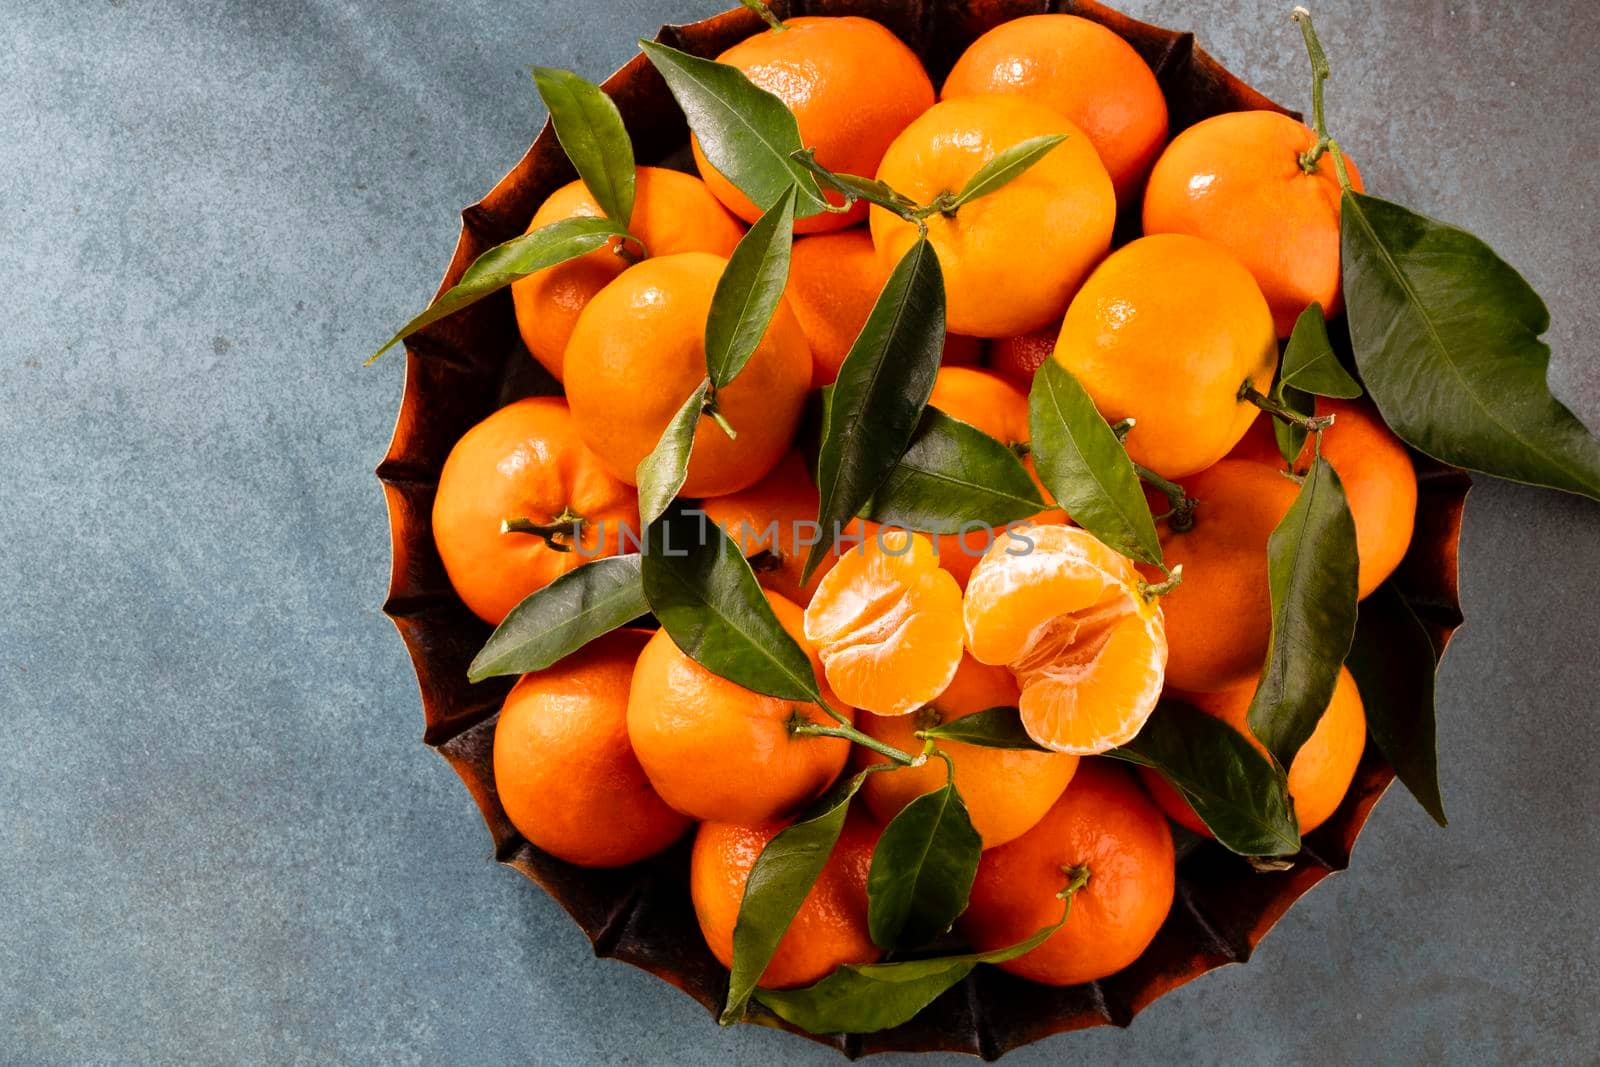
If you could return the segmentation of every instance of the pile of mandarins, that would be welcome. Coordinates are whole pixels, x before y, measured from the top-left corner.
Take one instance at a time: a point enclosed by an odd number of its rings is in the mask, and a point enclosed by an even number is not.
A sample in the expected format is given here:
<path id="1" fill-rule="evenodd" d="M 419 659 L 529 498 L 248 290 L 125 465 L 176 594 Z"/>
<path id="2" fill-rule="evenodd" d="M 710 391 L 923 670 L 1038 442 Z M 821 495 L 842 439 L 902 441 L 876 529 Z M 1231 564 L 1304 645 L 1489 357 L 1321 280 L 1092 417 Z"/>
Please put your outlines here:
<path id="1" fill-rule="evenodd" d="M 1106 977 L 1137 959 L 1165 921 L 1175 893 L 1173 821 L 1200 835 L 1212 831 L 1151 760 L 1132 771 L 1107 758 L 1178 700 L 1229 726 L 1276 768 L 1249 715 L 1275 630 L 1268 547 L 1314 463 L 1334 468 L 1354 526 L 1353 596 L 1366 598 L 1397 569 L 1412 538 L 1418 481 L 1408 452 L 1357 388 L 1288 405 L 1275 387 L 1281 342 L 1341 311 L 1341 192 L 1362 187 L 1354 164 L 1320 133 L 1276 111 L 1219 114 L 1170 137 L 1166 104 L 1151 69 L 1120 36 L 1079 16 L 1035 15 L 1000 24 L 966 49 L 937 92 L 916 55 L 879 23 L 856 17 L 775 19 L 717 59 L 790 109 L 826 207 L 802 215 L 733 174 L 690 112 L 694 173 L 627 163 L 632 203 L 620 230 L 510 283 L 525 347 L 562 388 L 503 406 L 458 440 L 441 474 L 432 517 L 437 548 L 460 599 L 493 627 L 597 561 L 637 554 L 661 508 L 640 509 L 666 469 L 664 499 L 696 503 L 762 590 L 740 609 L 793 641 L 812 666 L 815 701 L 759 691 L 710 668 L 706 643 L 670 626 L 612 625 L 514 684 L 494 730 L 494 786 L 512 824 L 540 850 L 586 868 L 631 865 L 694 835 L 689 880 L 709 950 L 734 972 L 756 869 L 772 842 L 847 778 L 860 788 L 754 975 L 763 990 L 796 990 L 894 952 L 868 914 L 895 879 L 878 844 L 918 800 L 945 790 L 960 817 L 929 839 L 958 852 L 967 833 L 974 864 L 938 934 L 1029 980 L 1061 986 Z M 899 318 L 943 314 L 942 354 L 925 405 L 1009 452 L 1037 495 L 1031 516 L 948 532 L 896 524 L 864 505 L 841 528 L 819 529 L 818 455 L 841 390 L 877 387 L 859 372 L 869 323 L 895 273 L 924 246 L 936 257 L 943 312 L 913 309 Z M 1066 372 L 1123 449 L 1160 540 L 1148 559 L 1096 536 L 1085 512 L 1057 492 L 1029 410 L 1036 376 Z M 1330 667 L 1331 701 L 1280 773 L 1301 833 L 1329 819 L 1347 792 L 1367 740 L 1363 701 L 1347 667 Z M 736 248 L 758 239 L 783 250 L 770 306 L 732 374 L 708 373 L 708 323 L 729 298 Z M 532 217 L 529 235 L 611 211 L 617 176 L 578 158 L 549 92 L 561 139 L 584 177 L 553 192 Z M 875 366 L 895 374 L 893 343 Z M 759 280 L 736 296 L 758 304 Z"/>

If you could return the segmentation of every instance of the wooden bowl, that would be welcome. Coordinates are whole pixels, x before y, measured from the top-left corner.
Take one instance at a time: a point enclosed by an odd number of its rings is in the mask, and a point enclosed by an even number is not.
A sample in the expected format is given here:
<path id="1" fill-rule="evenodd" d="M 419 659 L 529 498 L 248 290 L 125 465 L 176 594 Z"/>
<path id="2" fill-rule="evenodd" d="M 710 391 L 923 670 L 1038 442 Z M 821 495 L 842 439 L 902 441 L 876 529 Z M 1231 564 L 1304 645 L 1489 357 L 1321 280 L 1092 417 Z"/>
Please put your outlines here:
<path id="1" fill-rule="evenodd" d="M 703 943 L 688 896 L 688 840 L 653 860 L 615 871 L 585 870 L 546 855 L 519 836 L 497 800 L 491 759 L 495 718 L 510 681 L 468 684 L 466 667 L 490 632 L 455 596 L 434 546 L 429 520 L 439 472 L 452 445 L 470 427 L 516 396 L 558 391 L 521 344 L 508 291 L 501 292 L 415 336 L 408 346 L 405 390 L 392 443 L 377 473 L 385 488 L 393 547 L 391 587 L 385 607 L 409 649 L 417 673 L 425 719 L 424 740 L 454 766 L 476 801 L 494 841 L 496 859 L 524 873 L 560 902 L 591 940 L 597 955 L 625 960 L 680 987 L 715 1014 L 725 994 L 727 975 Z M 1348 863 L 1351 849 L 1373 806 L 1395 776 L 1370 741 L 1349 793 L 1335 815 L 1309 836 L 1288 869 L 1261 873 L 1211 841 L 1202 842 L 1181 856 L 1174 907 L 1151 947 L 1131 967 L 1101 982 L 1052 989 L 982 966 L 915 1020 L 892 1030 L 866 1035 L 804 1036 L 835 1047 L 849 1057 L 890 1050 L 949 1050 L 992 1058 L 1053 1033 L 1105 1024 L 1123 1026 L 1158 996 L 1218 966 L 1242 961 L 1297 898 Z M 779 15 L 861 15 L 884 23 L 921 55 L 936 83 L 973 38 L 1002 21 L 1047 10 L 1072 12 L 1107 26 L 1132 44 L 1156 72 L 1168 104 L 1173 134 L 1212 114 L 1247 109 L 1285 110 L 1239 80 L 1195 45 L 1194 36 L 1141 23 L 1098 3 L 1031 0 L 776 0 Z M 1415 539 L 1395 581 L 1429 629 L 1440 652 L 1461 620 L 1457 591 L 1457 549 L 1463 503 L 1470 483 L 1463 473 L 1414 454 L 1421 484 Z M 479 253 L 524 231 L 538 204 L 575 175 L 547 123 L 523 158 L 482 201 L 463 210 L 464 228 L 439 291 L 453 285 Z M 664 83 L 641 54 L 603 83 L 624 115 L 641 164 L 680 155 L 688 137 L 684 119 Z M 764 27 L 754 14 L 741 8 L 691 25 L 662 27 L 656 40 L 709 58 Z M 792 1029 L 752 1003 L 751 1021 Z"/>

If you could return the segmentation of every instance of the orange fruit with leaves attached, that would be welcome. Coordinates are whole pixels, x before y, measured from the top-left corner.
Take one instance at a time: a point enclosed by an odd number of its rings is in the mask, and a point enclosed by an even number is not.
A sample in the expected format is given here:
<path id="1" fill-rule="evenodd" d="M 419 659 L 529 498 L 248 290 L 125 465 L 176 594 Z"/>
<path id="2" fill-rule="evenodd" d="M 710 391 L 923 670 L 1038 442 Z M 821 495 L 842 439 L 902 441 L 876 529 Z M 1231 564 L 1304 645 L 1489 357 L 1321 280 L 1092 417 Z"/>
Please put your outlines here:
<path id="1" fill-rule="evenodd" d="M 659 630 L 643 648 L 634 670 L 628 706 L 628 732 L 633 749 L 656 791 L 673 808 L 696 819 L 756 826 L 787 818 L 823 792 L 837 776 L 848 758 L 849 742 L 836 738 L 795 734 L 791 728 L 798 722 L 832 726 L 835 721 L 816 705 L 766 696 L 715 675 L 680 650 L 665 630 Z M 770 591 L 766 596 L 782 627 L 808 652 L 820 683 L 823 676 L 820 662 L 803 637 L 800 607 Z M 822 684 L 823 699 L 848 720 L 854 712 Z"/>
<path id="2" fill-rule="evenodd" d="M 1028 97 L 1056 110 L 1082 129 L 1093 145 L 1110 176 L 1120 203 L 1135 199 L 1140 186 L 1166 142 L 1168 123 L 1167 104 L 1152 70 L 1129 43 L 1110 29 L 1084 18 L 1062 14 L 1028 15 L 1004 22 L 979 37 L 958 59 L 941 89 L 941 98 L 979 94 L 1010 93 Z"/>
<path id="3" fill-rule="evenodd" d="M 1144 197 L 1143 220 L 1145 233 L 1179 233 L 1204 238 L 1227 248 L 1255 277 L 1271 309 L 1277 336 L 1288 337 L 1298 316 L 1315 301 L 1331 316 L 1342 308 L 1340 281 L 1340 186 L 1331 154 L 1324 153 L 1307 174 L 1299 160 L 1317 141 L 1314 132 L 1299 121 L 1275 112 L 1259 110 L 1222 114 L 1197 123 L 1174 138 L 1153 167 Z M 1364 188 L 1354 163 L 1346 156 L 1349 178 L 1357 192 Z"/>
<path id="4" fill-rule="evenodd" d="M 1019 711 L 1028 736 L 1048 749 L 1082 755 L 1099 753 L 1130 741 L 1147 720 L 1161 692 L 1168 651 L 1161 605 L 1147 591 L 1132 563 L 1080 528 L 1061 525 L 1020 526 L 986 552 L 968 581 L 963 606 L 967 649 L 981 663 L 1007 666 L 1020 685 Z"/>
<path id="5" fill-rule="evenodd" d="M 1288 788 L 1302 835 L 1319 827 L 1335 812 L 1349 790 L 1365 747 L 1366 725 L 1362 700 L 1350 670 L 1341 667 L 1333 696 L 1312 733 L 1292 759 L 1288 775 Z M 1171 695 L 1229 724 L 1266 756 L 1268 752 L 1248 727 L 1248 710 L 1256 689 L 1253 682 L 1215 693 L 1189 694 L 1175 692 Z M 1195 833 L 1213 836 L 1185 799 L 1157 773 L 1140 767 L 1139 772 L 1156 803 L 1175 821 Z"/>
<path id="6" fill-rule="evenodd" d="M 635 490 L 612 476 L 579 438 L 566 403 L 557 397 L 523 398 L 495 412 L 466 432 L 452 449 L 442 469 L 432 511 L 433 538 L 453 588 L 475 615 L 497 626 L 520 600 L 590 559 L 622 551 L 621 531 L 639 525 Z M 520 532 L 502 532 L 503 520 L 522 519 L 551 528 L 551 538 Z"/>
<path id="7" fill-rule="evenodd" d="M 1087 870 L 1087 878 L 1072 896 L 1065 923 L 1036 948 L 997 967 L 1023 978 L 1053 986 L 1075 985 L 1113 975 L 1138 959 L 1159 932 L 1170 910 L 1175 892 L 1175 852 L 1168 822 L 1129 773 L 1103 760 L 1084 760 L 1062 796 L 1038 824 L 1015 841 L 983 852 L 960 929 L 977 951 L 990 951 L 1013 945 L 1060 921 L 1066 904 L 1057 895 L 1069 885 L 1069 871 Z"/>
<path id="8" fill-rule="evenodd" d="M 675 171 L 645 166 L 636 168 L 635 201 L 627 229 L 643 244 L 649 255 L 703 252 L 728 257 L 743 233 L 739 224 L 698 178 Z M 605 247 L 522 278 L 510 286 L 520 334 L 529 352 L 559 381 L 563 379 L 563 356 L 577 319 L 589 300 L 633 262 L 620 251 L 620 237 Z M 602 217 L 605 213 L 580 180 L 557 189 L 540 206 L 529 225 L 529 232 L 572 218 Z M 638 254 L 638 247 L 630 244 L 631 253 Z"/>
<path id="9" fill-rule="evenodd" d="M 824 557 L 808 582 L 801 583 L 803 566 L 811 544 L 819 529 L 816 522 L 820 498 L 802 453 L 792 450 L 759 482 L 736 493 L 704 499 L 700 506 L 710 520 L 740 546 L 741 552 L 750 562 L 761 585 L 804 607 L 808 604 L 820 581 L 845 547 L 837 546 Z M 860 529 L 859 519 L 845 530 L 852 533 Z"/>
<path id="10" fill-rule="evenodd" d="M 726 260 L 706 253 L 651 257 L 625 272 L 594 296 L 581 314 L 569 342 L 565 384 L 578 433 L 616 478 L 633 485 L 638 463 L 651 453 L 676 412 L 707 376 L 704 337 L 708 311 Z M 718 495 L 742 489 L 766 475 L 790 447 L 809 385 L 812 365 L 804 335 L 787 303 L 780 300 L 767 330 L 740 375 L 716 394 L 717 407 L 738 436 L 733 439 L 706 414 L 697 424 L 682 496 L 691 497 Z"/>
<path id="11" fill-rule="evenodd" d="M 936 212 L 927 218 L 928 238 L 939 259 L 946 288 L 948 328 L 955 333 L 987 338 L 1011 336 L 1058 320 L 1080 284 L 1109 248 L 1116 209 L 1111 182 L 1094 148 L 1078 127 L 1046 106 L 1017 95 L 958 97 L 937 103 L 908 126 L 887 150 L 876 177 L 921 205 L 961 189 L 983 165 L 1003 151 L 1032 138 L 1059 133 L 1067 137 L 1017 177 L 949 213 Z M 892 268 L 918 240 L 918 225 L 875 205 L 869 215 L 873 240 L 881 260 Z"/>
<path id="12" fill-rule="evenodd" d="M 1011 841 L 1035 825 L 1056 801 L 1078 767 L 1078 757 L 1069 754 L 986 747 L 941 740 L 938 747 L 954 762 L 953 780 L 986 849 Z M 855 725 L 866 734 L 904 752 L 918 752 L 923 746 L 916 732 L 992 708 L 1016 706 L 1020 693 L 1014 678 L 1004 667 L 987 666 L 965 655 L 949 685 L 928 704 L 907 716 L 880 716 L 862 711 Z M 943 787 L 947 779 L 946 765 L 941 759 L 931 759 L 922 765 L 877 772 L 867 777 L 861 792 L 874 817 L 885 825 L 916 797 Z M 863 748 L 858 750 L 866 764 L 887 762 L 887 758 Z"/>
<path id="13" fill-rule="evenodd" d="M 810 344 L 813 362 L 812 389 L 833 384 L 844 360 L 865 323 L 890 273 L 878 258 L 866 230 L 855 228 L 846 231 L 803 237 L 794 241 L 785 296 Z M 945 365 L 976 365 L 982 357 L 979 340 L 949 333 L 946 338 L 942 360 Z"/>
<path id="14" fill-rule="evenodd" d="M 613 867 L 629 864 L 658 853 L 680 838 L 692 821 L 669 807 L 654 790 L 629 744 L 627 714 L 631 678 L 638 655 L 651 635 L 645 630 L 624 629 L 608 633 L 542 671 L 523 675 L 508 694 L 495 725 L 493 755 L 495 791 L 510 821 L 533 845 L 565 861 L 587 867 Z"/>
<path id="15" fill-rule="evenodd" d="M 869 530 L 860 544 L 842 553 L 818 587 L 804 614 L 805 637 L 817 648 L 828 683 L 849 705 L 885 715 L 906 715 L 933 699 L 948 686 L 961 660 L 961 590 L 955 579 L 939 566 L 939 556 L 927 537 L 890 526 Z"/>
<path id="16" fill-rule="evenodd" d="M 1359 561 L 1358 594 L 1362 599 L 1377 589 L 1399 566 L 1409 547 L 1414 529 L 1419 488 L 1414 465 L 1403 443 L 1389 430 L 1369 401 L 1317 398 L 1315 411 L 1318 416 L 1334 415 L 1335 423 L 1323 432 L 1321 453 L 1340 477 L 1355 525 Z M 1270 419 L 1263 417 L 1231 453 L 1231 457 L 1248 459 L 1282 469 L 1286 466 L 1277 447 Z M 1292 469 L 1299 475 L 1309 470 L 1313 457 L 1313 444 L 1308 438 Z"/>
<path id="17" fill-rule="evenodd" d="M 1060 332 L 1060 323 L 1054 323 L 1016 336 L 997 339 L 989 346 L 988 369 L 1025 394 L 1029 393 L 1037 370 L 1052 354 Z"/>
<path id="18" fill-rule="evenodd" d="M 1095 270 L 1068 308 L 1052 358 L 1076 376 L 1107 421 L 1136 420 L 1125 442 L 1131 458 L 1168 478 L 1180 478 L 1207 468 L 1228 453 L 1253 423 L 1259 411 L 1239 394 L 1247 381 L 1264 394 L 1271 386 L 1278 355 L 1271 314 L 1251 274 L 1223 247 L 1194 237 L 1167 234 L 1137 239 L 1112 254 Z"/>
<path id="19" fill-rule="evenodd" d="M 993 373 L 976 368 L 942 367 L 938 372 L 928 405 L 987 434 L 1021 455 L 1023 464 L 1043 501 L 1052 500 L 1039 479 L 1028 451 L 1030 434 L 1027 396 Z M 956 534 L 942 534 L 937 539 L 941 565 L 964 586 L 977 563 L 995 542 L 1003 538 L 1003 528 L 983 527 Z M 1044 508 L 1029 520 L 1041 523 L 1064 523 L 1065 515 L 1059 508 Z"/>
<path id="20" fill-rule="evenodd" d="M 853 812 L 847 816 L 838 839 L 818 877 L 780 941 L 758 984 L 764 989 L 803 987 L 823 978 L 839 966 L 875 962 L 883 953 L 870 938 L 867 920 L 867 879 L 879 832 L 866 816 Z M 776 825 L 755 827 L 707 822 L 700 827 L 692 850 L 689 873 L 691 897 L 701 931 L 712 954 L 726 967 L 732 968 L 734 930 L 749 874 L 761 852 L 783 827 Z"/>
<path id="21" fill-rule="evenodd" d="M 1268 538 L 1293 503 L 1299 487 L 1281 473 L 1259 463 L 1229 458 L 1183 482 L 1183 487 L 1196 502 L 1190 527 L 1175 530 L 1170 519 L 1157 523 L 1164 558 L 1168 568 L 1182 567 L 1182 583 L 1162 598 L 1168 646 L 1167 684 L 1188 691 L 1212 692 L 1245 683 L 1256 676 L 1264 663 L 1271 632 L 1271 609 L 1267 554 Z M 1160 576 L 1151 568 L 1144 569 L 1152 581 Z"/>
<path id="22" fill-rule="evenodd" d="M 935 92 L 917 56 L 890 31 L 870 19 L 848 17 L 803 17 L 784 20 L 783 30 L 766 30 L 737 43 L 717 57 L 717 61 L 738 68 L 755 85 L 778 97 L 795 116 L 802 144 L 815 150 L 817 162 L 833 172 L 872 177 L 890 141 L 914 118 L 933 104 Z M 751 223 L 760 217 L 761 210 L 709 163 L 697 138 L 690 140 L 696 164 L 710 189 L 734 214 Z M 796 234 L 827 232 L 862 221 L 866 205 L 858 203 L 848 212 L 823 212 L 795 222 Z M 828 194 L 835 206 L 844 202 L 838 194 Z"/>

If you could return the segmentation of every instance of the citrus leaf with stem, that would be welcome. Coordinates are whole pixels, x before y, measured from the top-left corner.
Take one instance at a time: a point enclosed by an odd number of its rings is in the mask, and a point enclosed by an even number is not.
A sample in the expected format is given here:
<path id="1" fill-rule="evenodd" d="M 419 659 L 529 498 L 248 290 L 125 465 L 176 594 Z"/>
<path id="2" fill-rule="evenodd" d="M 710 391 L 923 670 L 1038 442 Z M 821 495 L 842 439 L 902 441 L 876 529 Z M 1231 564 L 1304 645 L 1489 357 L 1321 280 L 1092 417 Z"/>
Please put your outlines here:
<path id="1" fill-rule="evenodd" d="M 795 117 L 778 97 L 756 86 L 738 68 L 691 55 L 656 42 L 641 40 L 640 44 L 680 105 L 707 161 L 765 212 L 791 187 L 796 188 L 796 217 L 805 218 L 827 209 L 810 172 L 790 157 L 803 146 Z"/>
<path id="2" fill-rule="evenodd" d="M 498 626 L 468 668 L 469 681 L 478 682 L 490 677 L 542 670 L 599 637 L 649 612 L 641 581 L 641 558 L 637 553 L 594 559 L 564 574 L 519 602 Z"/>
<path id="3" fill-rule="evenodd" d="M 1351 399 L 1362 395 L 1361 387 L 1342 365 L 1332 345 L 1321 305 L 1313 301 L 1298 317 L 1283 355 L 1278 376 L 1271 395 L 1290 410 L 1309 417 L 1315 413 L 1315 396 Z M 1300 424 L 1273 418 L 1272 425 L 1280 452 L 1289 464 L 1295 463 L 1304 444 L 1306 431 Z"/>
<path id="4" fill-rule="evenodd" d="M 728 386 L 744 368 L 765 334 L 783 295 L 790 268 L 796 190 L 791 185 L 742 237 L 731 255 L 715 289 L 708 314 L 704 337 L 707 369 L 713 389 Z"/>
<path id="5" fill-rule="evenodd" d="M 993 192 L 1019 177 L 1067 138 L 1067 134 L 1047 134 L 1026 139 L 999 152 L 984 163 L 948 202 L 939 205 L 939 210 L 951 214 L 970 201 Z"/>
<path id="6" fill-rule="evenodd" d="M 398 342 L 424 328 L 531 274 L 596 250 L 615 238 L 628 236 L 624 226 L 611 218 L 584 218 L 562 220 L 521 235 L 485 251 L 469 266 L 458 283 L 441 295 L 424 311 L 408 322 L 368 359 L 369 364 Z"/>
<path id="7" fill-rule="evenodd" d="M 1164 699 L 1133 740 L 1104 754 L 1109 757 L 1155 770 L 1179 792 L 1220 843 L 1232 851 L 1247 856 L 1291 855 L 1300 849 L 1300 834 L 1284 776 L 1277 767 L 1232 726 L 1184 703 Z"/>
<path id="8" fill-rule="evenodd" d="M 679 649 L 713 674 L 760 693 L 780 699 L 821 703 L 820 690 L 808 655 L 778 621 L 749 564 L 736 545 L 702 510 L 675 505 L 647 527 L 641 579 L 649 607 Z"/>
<path id="9" fill-rule="evenodd" d="M 873 852 L 867 883 L 869 933 L 875 943 L 889 952 L 927 943 L 947 931 L 966 907 L 982 849 L 982 841 L 952 780 L 942 787 L 916 797 L 896 814 L 884 829 Z"/>
<path id="10" fill-rule="evenodd" d="M 816 161 L 814 148 L 806 148 L 793 153 L 791 157 L 813 175 L 819 182 L 844 196 L 850 203 L 859 200 L 883 207 L 905 218 L 914 219 L 921 206 L 880 180 L 831 171 Z"/>
<path id="11" fill-rule="evenodd" d="M 942 354 L 945 331 L 945 299 L 943 278 L 936 252 L 925 236 L 913 244 L 895 267 L 840 367 L 825 413 L 817 463 L 820 539 L 810 549 L 802 573 L 805 582 L 832 548 L 842 528 L 866 505 L 905 453 L 912 440 L 933 387 Z"/>
<path id="12" fill-rule="evenodd" d="M 1100 414 L 1086 390 L 1068 370 L 1049 357 L 1037 369 L 1029 395 L 1029 420 L 1032 456 L 1043 485 L 1076 522 L 1108 546 L 1130 558 L 1160 567 L 1163 557 L 1154 522 L 1137 471 L 1117 435 Z"/>
<path id="13" fill-rule="evenodd" d="M 930 727 L 917 735 L 926 739 L 960 743 L 989 748 L 1028 750 L 1046 752 L 1052 751 L 1039 744 L 1028 735 L 1021 721 L 1019 708 L 1013 706 L 998 706 L 962 716 Z"/>
<path id="14" fill-rule="evenodd" d="M 682 487 L 686 478 L 694 439 L 711 387 L 710 379 L 704 379 L 686 399 L 668 423 L 655 447 L 636 467 L 640 521 L 648 526 L 664 512 Z"/>
<path id="15" fill-rule="evenodd" d="M 1314 460 L 1291 506 L 1269 536 L 1267 550 L 1272 623 L 1267 658 L 1248 712 L 1249 727 L 1283 768 L 1288 768 L 1331 701 L 1341 665 L 1350 649 L 1357 621 L 1357 548 L 1355 527 L 1343 486 L 1333 467 L 1319 453 Z"/>
<path id="16" fill-rule="evenodd" d="M 1441 826 L 1447 825 L 1438 778 L 1435 711 L 1436 653 L 1428 633 L 1405 598 L 1391 582 L 1386 582 L 1361 602 L 1355 636 L 1346 663 L 1360 692 L 1370 737 L 1419 804 Z"/>
<path id="17" fill-rule="evenodd" d="M 961 534 L 980 526 L 1000 526 L 1032 516 L 1047 507 L 1014 450 L 975 427 L 928 406 L 906 451 L 860 513 L 862 518 L 932 534 Z"/>
<path id="18" fill-rule="evenodd" d="M 616 105 L 599 86 L 570 71 L 537 66 L 532 70 L 538 92 L 546 105 L 559 143 L 589 192 L 606 216 L 624 228 L 630 223 L 635 198 L 636 170 L 631 141 Z"/>

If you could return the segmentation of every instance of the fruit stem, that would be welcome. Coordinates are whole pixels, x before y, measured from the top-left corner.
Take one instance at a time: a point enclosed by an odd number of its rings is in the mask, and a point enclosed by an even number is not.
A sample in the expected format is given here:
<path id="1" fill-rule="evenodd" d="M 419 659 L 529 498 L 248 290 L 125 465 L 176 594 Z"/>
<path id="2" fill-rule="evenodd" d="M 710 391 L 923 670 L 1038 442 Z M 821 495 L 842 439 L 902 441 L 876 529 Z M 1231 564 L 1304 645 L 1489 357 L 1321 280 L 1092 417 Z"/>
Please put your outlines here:
<path id="1" fill-rule="evenodd" d="M 709 393 L 702 407 L 702 413 L 711 418 L 717 424 L 730 440 L 737 440 L 737 432 L 717 407 L 714 393 Z"/>
<path id="2" fill-rule="evenodd" d="M 1124 418 L 1111 426 L 1110 428 L 1120 443 L 1124 443 L 1127 436 L 1136 424 L 1136 420 L 1132 418 Z"/>
<path id="3" fill-rule="evenodd" d="M 1249 402 L 1260 409 L 1283 421 L 1301 428 L 1307 432 L 1319 434 L 1324 430 L 1333 425 L 1336 417 L 1332 414 L 1321 416 L 1307 416 L 1293 410 L 1256 389 L 1250 380 L 1246 378 L 1237 395 L 1237 399 Z"/>
<path id="4" fill-rule="evenodd" d="M 1313 124 L 1317 139 L 1316 143 L 1298 158 L 1299 166 L 1305 174 L 1313 174 L 1323 153 L 1331 151 L 1337 176 L 1343 189 L 1349 191 L 1352 187 L 1348 172 L 1337 142 L 1330 137 L 1326 125 L 1324 107 L 1324 84 L 1330 77 L 1330 69 L 1326 54 L 1315 31 L 1310 13 L 1304 6 L 1297 6 L 1290 17 L 1300 26 L 1312 68 L 1312 102 Z"/>
<path id="5" fill-rule="evenodd" d="M 611 247 L 614 254 L 625 261 L 630 266 L 635 265 L 642 261 L 646 256 L 643 244 L 630 235 L 617 240 Z M 630 242 L 639 245 L 640 251 L 636 251 L 630 246 Z"/>
<path id="6" fill-rule="evenodd" d="M 908 766 L 918 765 L 921 760 L 875 739 L 844 723 L 837 726 L 819 725 L 797 715 L 791 720 L 790 733 L 794 736 L 818 736 L 845 739 L 877 753 L 895 762 Z"/>
<path id="7" fill-rule="evenodd" d="M 1159 583 L 1141 583 L 1141 593 L 1147 601 L 1167 595 L 1183 582 L 1183 569 L 1181 564 L 1169 571 L 1163 564 L 1162 569 L 1167 576 L 1166 580 Z"/>
<path id="8" fill-rule="evenodd" d="M 781 32 L 788 29 L 772 12 L 762 0 L 741 0 L 743 6 L 757 13 L 768 25 L 774 32 Z"/>
<path id="9" fill-rule="evenodd" d="M 548 524 L 536 523 L 525 517 L 504 518 L 499 528 L 502 534 L 512 533 L 534 535 L 543 539 L 547 547 L 558 552 L 569 552 L 573 550 L 571 544 L 563 544 L 556 538 L 565 537 L 575 542 L 584 519 L 565 506 L 561 513 Z"/>
<path id="10" fill-rule="evenodd" d="M 1135 463 L 1134 468 L 1139 477 L 1145 482 L 1163 493 L 1167 498 L 1172 510 L 1164 517 L 1173 532 L 1185 532 L 1193 527 L 1195 507 L 1197 503 L 1194 498 L 1188 496 L 1182 487 L 1176 483 L 1163 477 L 1145 466 Z"/>
<path id="11" fill-rule="evenodd" d="M 1086 884 L 1090 876 L 1090 868 L 1086 865 L 1079 865 L 1075 866 L 1064 866 L 1060 869 L 1068 877 L 1068 882 L 1056 895 L 1058 899 L 1069 900 Z"/>

